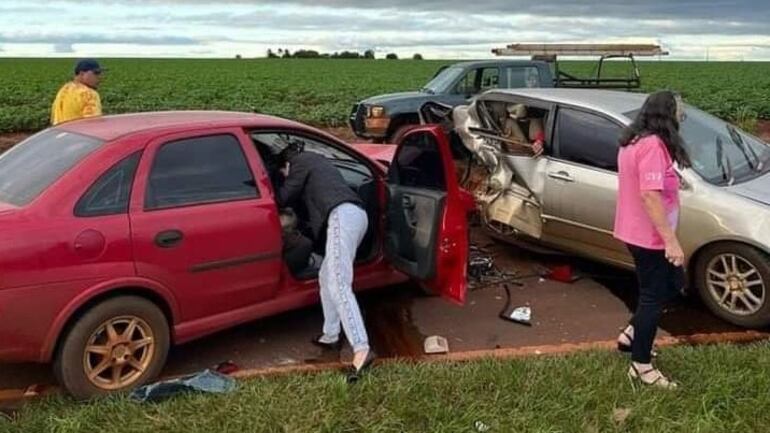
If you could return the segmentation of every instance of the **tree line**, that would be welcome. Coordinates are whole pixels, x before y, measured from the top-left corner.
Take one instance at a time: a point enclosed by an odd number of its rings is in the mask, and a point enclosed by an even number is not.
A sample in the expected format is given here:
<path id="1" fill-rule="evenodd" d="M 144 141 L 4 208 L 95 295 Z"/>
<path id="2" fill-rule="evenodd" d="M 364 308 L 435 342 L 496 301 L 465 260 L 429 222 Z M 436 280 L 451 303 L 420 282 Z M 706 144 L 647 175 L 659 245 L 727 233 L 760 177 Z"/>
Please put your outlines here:
<path id="1" fill-rule="evenodd" d="M 373 50 L 367 50 L 362 54 L 357 51 L 346 51 L 330 53 L 321 53 L 315 50 L 301 49 L 292 52 L 287 49 L 279 49 L 276 52 L 271 49 L 267 49 L 267 58 L 320 58 L 343 59 L 375 59 L 375 54 Z M 397 54 L 393 53 L 389 53 L 384 58 L 391 60 L 398 60 Z M 415 53 L 412 57 L 413 60 L 423 60 L 423 56 L 419 53 Z"/>

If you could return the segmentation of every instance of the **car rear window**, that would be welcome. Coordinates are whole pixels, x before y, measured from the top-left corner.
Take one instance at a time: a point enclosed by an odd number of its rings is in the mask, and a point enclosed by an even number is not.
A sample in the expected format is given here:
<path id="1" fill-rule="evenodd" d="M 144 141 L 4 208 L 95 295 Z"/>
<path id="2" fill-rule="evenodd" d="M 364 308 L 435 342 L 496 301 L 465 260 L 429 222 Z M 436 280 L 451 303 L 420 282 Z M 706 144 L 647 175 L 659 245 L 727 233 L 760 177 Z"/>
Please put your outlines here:
<path id="1" fill-rule="evenodd" d="M 35 135 L 18 144 L 0 156 L 0 201 L 17 206 L 25 206 L 40 195 L 47 188 L 85 157 L 101 146 L 105 141 L 94 138 L 58 129 L 49 129 Z"/>

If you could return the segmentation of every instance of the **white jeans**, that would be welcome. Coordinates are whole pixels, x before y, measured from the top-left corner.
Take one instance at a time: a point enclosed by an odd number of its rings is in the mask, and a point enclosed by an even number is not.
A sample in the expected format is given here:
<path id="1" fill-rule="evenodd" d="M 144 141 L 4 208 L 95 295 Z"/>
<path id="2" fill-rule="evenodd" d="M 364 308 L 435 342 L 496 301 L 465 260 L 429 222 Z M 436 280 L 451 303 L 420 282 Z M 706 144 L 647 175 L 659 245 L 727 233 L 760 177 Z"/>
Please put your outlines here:
<path id="1" fill-rule="evenodd" d="M 340 324 L 354 352 L 369 350 L 367 334 L 360 310 L 352 289 L 354 263 L 357 249 L 363 239 L 368 227 L 368 220 L 366 212 L 358 206 L 348 203 L 343 203 L 332 210 L 328 218 L 328 223 L 325 256 L 321 265 L 319 276 L 321 300 L 324 318 L 323 332 L 326 337 L 340 336 Z"/>

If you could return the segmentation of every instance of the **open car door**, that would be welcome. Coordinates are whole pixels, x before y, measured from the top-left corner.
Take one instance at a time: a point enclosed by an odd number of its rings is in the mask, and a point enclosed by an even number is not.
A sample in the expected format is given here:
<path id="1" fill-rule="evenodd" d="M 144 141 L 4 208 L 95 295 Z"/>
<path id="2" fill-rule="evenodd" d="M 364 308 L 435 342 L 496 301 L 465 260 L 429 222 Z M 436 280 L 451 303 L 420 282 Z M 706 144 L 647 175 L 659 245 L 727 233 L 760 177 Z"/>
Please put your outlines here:
<path id="1" fill-rule="evenodd" d="M 395 268 L 417 280 L 426 288 L 457 303 L 464 303 L 467 284 L 467 263 L 469 246 L 467 216 L 473 205 L 473 197 L 459 187 L 448 138 L 438 125 L 416 127 L 401 137 L 388 175 L 385 254 Z"/>

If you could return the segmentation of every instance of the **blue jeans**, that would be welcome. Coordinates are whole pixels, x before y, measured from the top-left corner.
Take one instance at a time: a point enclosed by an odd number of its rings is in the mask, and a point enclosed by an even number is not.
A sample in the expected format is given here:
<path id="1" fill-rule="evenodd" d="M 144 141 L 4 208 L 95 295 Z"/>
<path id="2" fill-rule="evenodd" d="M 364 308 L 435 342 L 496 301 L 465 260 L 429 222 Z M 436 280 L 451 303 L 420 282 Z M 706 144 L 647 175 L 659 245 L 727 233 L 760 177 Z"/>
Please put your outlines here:
<path id="1" fill-rule="evenodd" d="M 343 203 L 332 210 L 328 218 L 326 250 L 319 274 L 320 294 L 324 319 L 323 331 L 325 336 L 330 337 L 339 336 L 341 326 L 354 352 L 369 350 L 368 338 L 362 316 L 352 288 L 354 264 L 357 250 L 365 235 L 368 227 L 368 220 L 366 212 L 358 206 L 348 203 Z"/>

